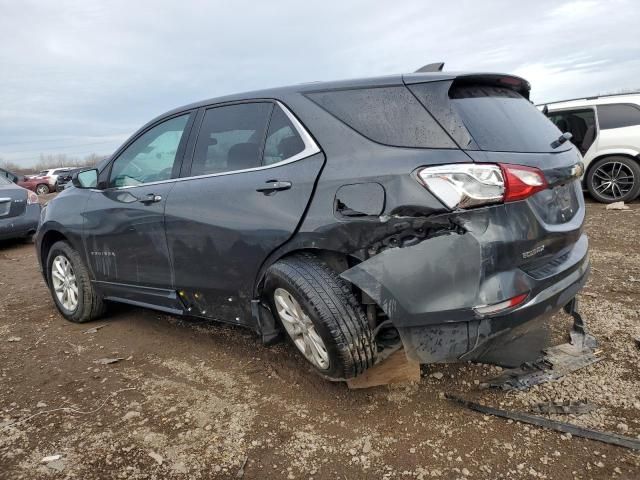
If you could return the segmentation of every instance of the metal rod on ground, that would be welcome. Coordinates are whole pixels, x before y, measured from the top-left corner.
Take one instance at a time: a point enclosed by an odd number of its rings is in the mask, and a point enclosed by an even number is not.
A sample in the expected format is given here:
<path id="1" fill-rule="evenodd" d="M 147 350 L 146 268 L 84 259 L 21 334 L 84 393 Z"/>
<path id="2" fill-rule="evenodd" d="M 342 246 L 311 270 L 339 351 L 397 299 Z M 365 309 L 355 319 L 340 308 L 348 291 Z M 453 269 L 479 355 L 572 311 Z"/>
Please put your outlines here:
<path id="1" fill-rule="evenodd" d="M 594 440 L 635 450 L 640 450 L 640 440 L 611 433 L 594 431 L 571 424 L 552 420 L 539 416 L 518 412 L 511 412 L 490 407 L 466 400 L 460 397 L 446 393 L 446 398 L 477 412 L 496 416 L 539 426 L 570 434 L 575 436 Z"/>

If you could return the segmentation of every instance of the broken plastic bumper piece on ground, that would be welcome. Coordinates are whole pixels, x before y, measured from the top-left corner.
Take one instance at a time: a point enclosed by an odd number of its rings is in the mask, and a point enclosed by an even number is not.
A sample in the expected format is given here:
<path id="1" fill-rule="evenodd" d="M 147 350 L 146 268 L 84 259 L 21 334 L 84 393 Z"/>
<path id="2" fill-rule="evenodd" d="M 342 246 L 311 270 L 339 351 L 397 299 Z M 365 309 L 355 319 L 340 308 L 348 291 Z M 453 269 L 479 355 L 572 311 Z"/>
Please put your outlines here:
<path id="1" fill-rule="evenodd" d="M 518 412 L 513 412 L 486 406 L 466 400 L 458 396 L 447 394 L 446 397 L 451 400 L 474 411 L 488 415 L 492 415 L 538 426 L 562 432 L 581 437 L 631 449 L 636 451 L 640 450 L 640 440 L 616 434 L 605 432 L 600 432 L 568 423 L 556 421 L 543 417 L 526 413 Z"/>
<path id="2" fill-rule="evenodd" d="M 505 390 L 523 390 L 535 385 L 556 380 L 570 373 L 599 361 L 596 339 L 590 334 L 582 317 L 576 310 L 576 300 L 574 299 L 564 307 L 566 312 L 573 316 L 574 322 L 570 335 L 571 342 L 547 348 L 543 351 L 543 356 L 533 362 L 527 362 L 516 368 L 504 371 L 501 375 L 490 380 L 481 386 L 486 387 L 493 387 Z"/>

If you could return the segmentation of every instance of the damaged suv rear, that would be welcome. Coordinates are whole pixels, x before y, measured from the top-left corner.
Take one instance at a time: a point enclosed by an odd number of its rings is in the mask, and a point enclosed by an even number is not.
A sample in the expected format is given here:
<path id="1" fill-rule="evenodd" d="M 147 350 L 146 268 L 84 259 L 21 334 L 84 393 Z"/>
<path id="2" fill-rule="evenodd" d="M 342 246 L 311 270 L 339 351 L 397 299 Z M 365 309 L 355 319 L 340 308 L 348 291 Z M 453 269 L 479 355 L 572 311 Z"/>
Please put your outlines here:
<path id="1" fill-rule="evenodd" d="M 528 100 L 530 86 L 524 79 L 508 75 L 429 72 L 360 80 L 309 84 L 224 97 L 182 107 L 155 119 L 133 136 L 101 169 L 76 173 L 71 187 L 47 206 L 36 240 L 45 276 L 60 311 L 72 321 L 87 321 L 104 312 L 104 300 L 131 303 L 174 313 L 215 319 L 251 327 L 268 343 L 285 332 L 308 361 L 327 378 L 344 379 L 356 376 L 402 346 L 408 357 L 423 363 L 470 360 L 512 365 L 535 358 L 546 341 L 546 327 L 551 316 L 573 300 L 589 275 L 588 242 L 582 230 L 585 212 L 579 177 L 583 171 L 580 154 Z"/>

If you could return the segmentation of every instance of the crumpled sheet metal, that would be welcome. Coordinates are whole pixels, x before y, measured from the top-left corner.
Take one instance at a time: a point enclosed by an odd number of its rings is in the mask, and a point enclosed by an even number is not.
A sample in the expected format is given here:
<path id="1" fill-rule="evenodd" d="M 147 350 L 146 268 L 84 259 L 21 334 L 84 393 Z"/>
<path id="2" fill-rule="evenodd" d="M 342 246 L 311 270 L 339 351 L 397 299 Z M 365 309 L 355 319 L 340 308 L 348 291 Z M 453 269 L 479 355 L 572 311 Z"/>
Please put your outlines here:
<path id="1" fill-rule="evenodd" d="M 435 324 L 442 323 L 442 312 L 455 309 L 466 308 L 471 309 L 475 304 L 481 279 L 482 251 L 477 239 L 471 234 L 462 235 L 451 233 L 446 233 L 426 240 L 410 247 L 388 249 L 342 273 L 341 276 L 367 293 L 385 312 L 396 326 Z M 449 259 L 456 259 L 456 268 L 452 268 Z M 463 318 L 446 318 L 449 323 Z"/>

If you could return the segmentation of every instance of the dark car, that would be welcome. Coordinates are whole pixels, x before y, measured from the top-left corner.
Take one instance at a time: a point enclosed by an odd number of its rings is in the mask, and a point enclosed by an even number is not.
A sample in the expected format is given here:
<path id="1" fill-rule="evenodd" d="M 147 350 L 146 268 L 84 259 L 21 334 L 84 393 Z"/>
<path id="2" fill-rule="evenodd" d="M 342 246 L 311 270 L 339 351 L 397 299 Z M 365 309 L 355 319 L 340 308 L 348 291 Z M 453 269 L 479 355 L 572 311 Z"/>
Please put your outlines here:
<path id="1" fill-rule="evenodd" d="M 23 178 L 22 176 L 2 168 L 0 168 L 0 177 L 3 177 L 13 183 L 17 183 Z"/>
<path id="2" fill-rule="evenodd" d="M 67 189 L 47 205 L 37 236 L 37 253 L 57 307 L 69 321 L 84 322 L 102 315 L 106 301 L 117 301 L 177 314 L 215 319 L 253 328 L 267 344 L 285 330 L 306 359 L 323 375 L 337 380 L 356 376 L 400 346 L 419 363 L 477 360 L 507 364 L 521 360 L 550 316 L 572 300 L 585 282 L 589 270 L 587 237 L 582 232 L 585 209 L 580 185 L 581 157 L 570 142 L 558 142 L 561 132 L 528 101 L 530 85 L 521 78 L 499 74 L 418 73 L 359 80 L 309 84 L 222 97 L 181 107 L 160 116 L 141 128 L 101 168 L 79 172 L 73 179 L 76 188 Z"/>
<path id="3" fill-rule="evenodd" d="M 71 185 L 72 178 L 74 174 L 83 169 L 73 169 L 62 172 L 59 173 L 57 178 L 56 185 L 56 192 L 60 192 L 66 188 Z"/>
<path id="4" fill-rule="evenodd" d="M 0 240 L 16 238 L 29 238 L 35 233 L 40 218 L 41 208 L 36 194 L 15 184 L 3 175 L 0 175 Z"/>

